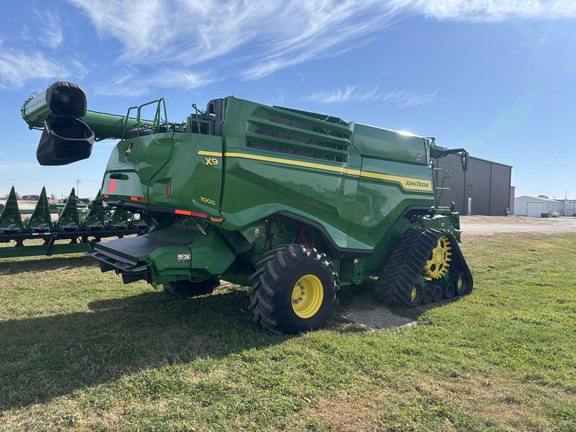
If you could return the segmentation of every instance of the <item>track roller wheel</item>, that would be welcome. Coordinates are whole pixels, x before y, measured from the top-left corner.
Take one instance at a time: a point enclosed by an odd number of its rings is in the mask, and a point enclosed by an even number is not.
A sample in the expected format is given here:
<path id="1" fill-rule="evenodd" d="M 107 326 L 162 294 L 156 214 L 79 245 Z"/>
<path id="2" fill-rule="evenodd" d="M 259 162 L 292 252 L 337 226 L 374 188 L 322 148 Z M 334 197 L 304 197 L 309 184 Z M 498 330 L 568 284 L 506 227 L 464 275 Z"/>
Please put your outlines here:
<path id="1" fill-rule="evenodd" d="M 218 280 L 214 278 L 209 278 L 205 279 L 198 279 L 179 281 L 174 281 L 163 285 L 165 291 L 170 294 L 188 297 L 194 297 L 212 293 L 214 289 L 220 284 Z"/>
<path id="2" fill-rule="evenodd" d="M 432 302 L 433 298 L 433 292 L 432 287 L 428 285 L 423 288 L 422 303 L 424 305 L 426 305 Z"/>
<path id="3" fill-rule="evenodd" d="M 438 302 L 442 300 L 443 291 L 441 286 L 439 285 L 434 285 L 430 287 L 432 288 L 433 296 L 432 301 L 434 302 Z"/>
<path id="4" fill-rule="evenodd" d="M 456 295 L 461 296 L 468 294 L 468 285 L 465 274 L 462 272 L 453 272 L 450 277 L 450 282 L 455 286 Z"/>
<path id="5" fill-rule="evenodd" d="M 455 295 L 455 288 L 453 284 L 449 282 L 444 285 L 444 286 L 442 290 L 442 298 L 445 299 L 450 299 L 454 297 Z"/>
<path id="6" fill-rule="evenodd" d="M 417 306 L 421 304 L 423 299 L 423 289 L 422 285 L 418 284 L 417 284 L 412 287 L 410 298 L 410 302 L 409 307 L 413 307 Z"/>
<path id="7" fill-rule="evenodd" d="M 332 270 L 333 264 L 327 260 L 326 255 L 318 252 L 315 248 L 308 248 L 302 245 L 289 245 L 270 251 L 256 266 L 256 271 L 250 279 L 252 283 L 252 287 L 249 292 L 250 302 L 249 309 L 254 313 L 254 321 L 259 323 L 269 331 L 279 334 L 294 334 L 310 330 L 314 330 L 324 327 L 332 316 L 337 302 L 336 293 L 338 289 L 337 276 Z"/>

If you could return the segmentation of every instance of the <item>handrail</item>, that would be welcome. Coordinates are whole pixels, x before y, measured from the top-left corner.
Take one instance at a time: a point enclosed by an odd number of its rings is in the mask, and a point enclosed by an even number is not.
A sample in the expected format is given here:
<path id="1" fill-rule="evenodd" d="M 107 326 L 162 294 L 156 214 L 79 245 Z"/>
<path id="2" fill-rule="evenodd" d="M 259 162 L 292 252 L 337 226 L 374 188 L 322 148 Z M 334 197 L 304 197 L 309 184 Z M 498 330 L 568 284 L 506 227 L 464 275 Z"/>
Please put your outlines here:
<path id="1" fill-rule="evenodd" d="M 168 122 L 166 105 L 164 97 L 159 99 L 155 100 L 136 106 L 129 107 L 126 114 L 122 132 L 122 140 L 128 130 L 129 123 L 127 119 L 131 119 L 130 114 L 131 110 L 136 110 L 136 126 L 139 132 L 145 129 L 151 129 L 151 133 L 160 133 L 162 125 L 165 125 L 167 129 Z M 155 120 L 141 120 L 141 113 L 143 108 L 153 104 L 157 104 L 154 119 Z M 162 119 L 162 107 L 164 112 L 164 119 Z"/>
<path id="2" fill-rule="evenodd" d="M 434 191 L 440 191 L 440 193 L 434 193 L 435 207 L 438 208 L 440 199 L 442 196 L 444 190 L 450 190 L 450 187 L 444 187 L 445 180 L 452 177 L 446 170 L 442 168 L 438 168 L 434 167 L 433 170 L 436 174 L 433 176 L 434 184 Z M 438 183 L 439 172 L 446 174 L 442 178 L 440 187 L 436 186 Z"/>

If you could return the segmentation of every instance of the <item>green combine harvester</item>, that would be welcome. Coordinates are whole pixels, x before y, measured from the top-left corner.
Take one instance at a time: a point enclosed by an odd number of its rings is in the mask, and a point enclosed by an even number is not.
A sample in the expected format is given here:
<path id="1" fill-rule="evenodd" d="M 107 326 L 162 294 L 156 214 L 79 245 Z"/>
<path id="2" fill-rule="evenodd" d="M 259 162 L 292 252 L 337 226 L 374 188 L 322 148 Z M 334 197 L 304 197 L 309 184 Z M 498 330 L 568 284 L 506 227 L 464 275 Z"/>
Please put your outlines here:
<path id="1" fill-rule="evenodd" d="M 334 312 L 338 288 L 356 286 L 368 279 L 375 280 L 375 297 L 392 305 L 415 306 L 471 293 L 473 278 L 459 247 L 460 233 L 459 214 L 451 208 L 438 206 L 438 195 L 448 174 L 434 168 L 434 160 L 454 153 L 462 155 L 462 168 L 467 170 L 468 154 L 464 149 L 449 149 L 436 145 L 434 138 L 409 135 L 321 114 L 264 105 L 232 97 L 211 100 L 204 112 L 196 107 L 184 123 L 168 123 L 164 99 L 128 109 L 125 116 L 88 111 L 85 93 L 78 85 L 67 82 L 55 82 L 44 92 L 24 102 L 21 115 L 30 127 L 43 129 L 36 156 L 41 165 L 63 165 L 90 157 L 93 141 L 109 138 L 120 139 L 111 154 L 102 183 L 102 199 L 108 207 L 137 214 L 149 227 L 147 234 L 94 243 L 88 254 L 98 260 L 102 271 L 116 270 L 126 283 L 142 280 L 173 292 L 194 295 L 210 293 L 222 279 L 250 286 L 249 294 L 254 320 L 274 333 L 293 333 L 325 327 Z M 141 118 L 144 107 L 156 112 L 149 121 Z"/>

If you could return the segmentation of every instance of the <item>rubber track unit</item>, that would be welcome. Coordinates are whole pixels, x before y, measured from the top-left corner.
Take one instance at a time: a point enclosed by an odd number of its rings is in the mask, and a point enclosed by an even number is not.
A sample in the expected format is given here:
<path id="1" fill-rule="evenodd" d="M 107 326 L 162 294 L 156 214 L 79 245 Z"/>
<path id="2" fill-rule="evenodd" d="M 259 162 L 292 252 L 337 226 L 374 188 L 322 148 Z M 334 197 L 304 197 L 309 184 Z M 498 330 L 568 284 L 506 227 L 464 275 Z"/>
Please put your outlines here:
<path id="1" fill-rule="evenodd" d="M 450 271 L 460 271 L 465 273 L 468 284 L 467 295 L 472 291 L 473 283 L 473 278 L 459 246 L 454 236 L 450 231 L 431 229 L 420 229 L 414 228 L 406 231 L 402 237 L 397 247 L 391 253 L 380 275 L 375 288 L 375 295 L 378 300 L 388 304 L 407 307 L 412 306 L 411 299 L 412 288 L 419 283 L 419 278 L 429 257 L 439 238 L 444 235 L 448 237 L 451 249 Z"/>

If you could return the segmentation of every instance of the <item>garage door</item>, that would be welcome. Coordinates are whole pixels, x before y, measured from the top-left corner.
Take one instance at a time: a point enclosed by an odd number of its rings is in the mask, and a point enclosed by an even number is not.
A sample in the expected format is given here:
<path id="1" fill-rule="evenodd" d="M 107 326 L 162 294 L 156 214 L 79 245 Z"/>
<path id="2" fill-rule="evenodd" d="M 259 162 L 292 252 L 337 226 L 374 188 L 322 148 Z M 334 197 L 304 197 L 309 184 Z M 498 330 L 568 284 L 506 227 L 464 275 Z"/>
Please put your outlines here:
<path id="1" fill-rule="evenodd" d="M 541 213 L 545 212 L 544 211 L 544 203 L 536 202 L 528 202 L 527 205 L 527 216 L 530 217 L 541 217 Z"/>

